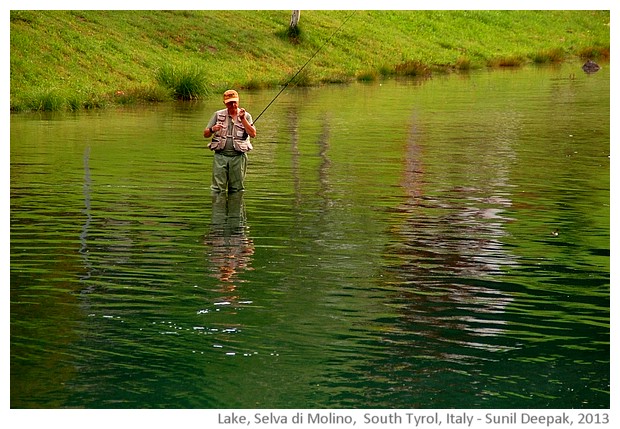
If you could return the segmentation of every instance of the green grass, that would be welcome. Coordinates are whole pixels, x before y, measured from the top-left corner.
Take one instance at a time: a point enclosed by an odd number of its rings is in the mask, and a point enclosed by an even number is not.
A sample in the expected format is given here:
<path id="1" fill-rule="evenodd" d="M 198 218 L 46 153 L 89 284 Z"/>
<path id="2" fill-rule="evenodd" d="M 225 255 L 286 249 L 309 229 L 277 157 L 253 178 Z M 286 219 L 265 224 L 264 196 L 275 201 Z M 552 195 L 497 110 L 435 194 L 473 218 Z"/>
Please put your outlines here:
<path id="1" fill-rule="evenodd" d="M 423 76 L 434 73 L 471 70 L 486 67 L 517 67 L 526 64 L 588 59 L 608 59 L 610 50 L 610 13 L 606 11 L 357 11 L 351 16 L 352 11 L 302 11 L 298 29 L 294 34 L 289 31 L 290 11 L 78 11 L 47 10 L 43 11 L 10 11 L 10 103 L 12 111 L 35 110 L 77 110 L 123 104 L 209 97 L 230 87 L 239 89 L 275 87 L 287 82 L 318 49 L 323 48 L 292 84 L 313 85 L 336 82 L 367 81 L 396 75 Z M 325 43 L 350 15 L 349 20 L 332 39 Z M 230 22 L 237 23 L 233 32 L 227 28 Z"/>
<path id="2" fill-rule="evenodd" d="M 564 50 L 560 48 L 551 48 L 553 49 L 541 50 L 537 52 L 532 55 L 532 61 L 537 64 L 554 63 L 558 63 L 563 61 L 565 57 Z"/>
<path id="3" fill-rule="evenodd" d="M 202 67 L 196 64 L 186 64 L 178 66 L 169 64 L 165 64 L 156 72 L 156 80 L 161 86 L 170 90 L 170 92 L 175 98 L 183 100 L 193 100 L 209 94 L 208 85 L 208 80 Z"/>

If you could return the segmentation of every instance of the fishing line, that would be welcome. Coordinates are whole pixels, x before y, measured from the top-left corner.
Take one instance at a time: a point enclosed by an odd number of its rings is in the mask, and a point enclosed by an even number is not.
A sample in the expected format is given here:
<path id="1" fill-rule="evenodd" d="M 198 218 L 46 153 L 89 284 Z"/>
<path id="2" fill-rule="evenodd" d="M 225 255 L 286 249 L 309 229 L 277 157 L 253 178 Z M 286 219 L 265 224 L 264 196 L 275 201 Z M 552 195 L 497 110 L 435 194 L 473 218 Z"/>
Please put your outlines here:
<path id="1" fill-rule="evenodd" d="M 353 15 L 356 11 L 355 9 L 342 23 L 338 28 L 324 43 L 308 60 L 283 87 L 278 93 L 263 110 L 252 123 L 256 123 L 261 116 L 275 101 L 280 95 L 287 87 L 312 60 L 327 44 L 340 30 Z"/>

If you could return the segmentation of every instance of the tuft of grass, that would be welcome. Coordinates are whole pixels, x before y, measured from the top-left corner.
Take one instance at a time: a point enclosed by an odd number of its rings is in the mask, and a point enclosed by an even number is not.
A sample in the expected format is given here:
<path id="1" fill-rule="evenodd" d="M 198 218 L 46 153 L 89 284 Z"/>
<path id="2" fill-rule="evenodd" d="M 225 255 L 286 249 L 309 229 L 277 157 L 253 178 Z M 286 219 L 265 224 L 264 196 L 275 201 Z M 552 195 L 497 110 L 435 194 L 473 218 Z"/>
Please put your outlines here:
<path id="1" fill-rule="evenodd" d="M 425 64 L 418 60 L 407 60 L 395 66 L 394 71 L 397 76 L 408 76 L 412 77 L 421 76 L 429 76 L 431 73 L 429 66 Z"/>
<path id="2" fill-rule="evenodd" d="M 558 48 L 552 48 L 550 49 L 540 50 L 532 55 L 532 61 L 537 64 L 555 63 L 559 63 L 563 61 L 565 57 L 564 49 Z"/>
<path id="3" fill-rule="evenodd" d="M 99 95 L 91 90 L 87 89 L 76 89 L 76 90 L 53 88 L 47 88 L 43 89 L 36 89 L 24 94 L 20 98 L 11 99 L 11 111 L 17 112 L 22 111 L 36 111 L 40 112 L 55 111 L 74 111 L 86 109 L 94 109 L 103 108 L 109 105 L 109 99 L 105 96 Z"/>
<path id="4" fill-rule="evenodd" d="M 251 79 L 241 86 L 246 89 L 255 90 L 264 89 L 268 87 L 268 83 L 267 83 L 253 77 Z"/>
<path id="5" fill-rule="evenodd" d="M 502 56 L 493 58 L 488 61 L 487 65 L 491 67 L 519 67 L 525 64 L 526 62 L 525 58 L 520 55 L 511 55 L 509 56 Z"/>
<path id="6" fill-rule="evenodd" d="M 383 64 L 378 68 L 378 72 L 381 76 L 386 77 L 393 76 L 395 73 L 394 66 Z"/>
<path id="7" fill-rule="evenodd" d="M 306 87 L 311 86 L 315 83 L 314 82 L 310 74 L 307 70 L 308 69 L 305 69 L 299 73 L 291 82 L 292 85 L 300 87 Z"/>
<path id="8" fill-rule="evenodd" d="M 30 110 L 37 111 L 58 111 L 65 110 L 67 104 L 66 99 L 58 90 L 51 89 L 49 90 L 43 90 L 32 94 L 27 103 Z"/>
<path id="9" fill-rule="evenodd" d="M 339 73 L 339 74 L 332 75 L 321 78 L 319 82 L 323 84 L 344 84 L 352 82 L 354 79 L 353 77 L 347 74 L 343 73 Z"/>
<path id="10" fill-rule="evenodd" d="M 582 59 L 602 59 L 609 60 L 610 56 L 610 46 L 586 46 L 588 47 L 581 48 L 578 52 L 579 57 Z"/>
<path id="11" fill-rule="evenodd" d="M 158 69 L 156 76 L 157 82 L 164 87 L 170 90 L 175 98 L 182 100 L 193 100 L 205 95 L 209 94 L 208 83 L 205 72 L 201 67 L 194 65 L 183 65 L 177 66 L 166 64 Z"/>
<path id="12" fill-rule="evenodd" d="M 375 70 L 368 70 L 357 75 L 357 80 L 363 82 L 369 82 L 376 81 L 379 77 L 379 72 Z"/>
<path id="13" fill-rule="evenodd" d="M 456 69 L 464 71 L 469 70 L 472 68 L 472 63 L 470 59 L 466 57 L 461 56 L 456 60 L 455 65 Z"/>
<path id="14" fill-rule="evenodd" d="M 129 88 L 126 90 L 116 90 L 110 97 L 114 102 L 116 104 L 124 105 L 140 103 L 148 103 L 169 101 L 173 99 L 174 95 L 171 89 L 158 85 L 147 84 Z"/>

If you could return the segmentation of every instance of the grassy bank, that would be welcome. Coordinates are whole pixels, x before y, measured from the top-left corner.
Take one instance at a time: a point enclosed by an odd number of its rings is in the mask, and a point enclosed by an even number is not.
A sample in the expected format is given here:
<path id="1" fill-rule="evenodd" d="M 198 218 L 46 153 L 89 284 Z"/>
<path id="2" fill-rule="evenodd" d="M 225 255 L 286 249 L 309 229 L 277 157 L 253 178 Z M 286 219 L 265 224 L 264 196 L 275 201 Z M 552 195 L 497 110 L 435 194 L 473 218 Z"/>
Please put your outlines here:
<path id="1" fill-rule="evenodd" d="M 256 88 L 277 86 L 286 82 L 329 38 L 350 15 L 348 21 L 293 82 L 298 85 L 371 80 L 394 75 L 416 75 L 486 67 L 502 67 L 590 58 L 609 59 L 610 32 L 608 11 L 356 11 L 302 11 L 298 34 L 292 37 L 287 33 L 291 11 L 11 11 L 10 36 L 11 110 L 75 110 L 121 104 L 207 97 L 229 88 Z"/>

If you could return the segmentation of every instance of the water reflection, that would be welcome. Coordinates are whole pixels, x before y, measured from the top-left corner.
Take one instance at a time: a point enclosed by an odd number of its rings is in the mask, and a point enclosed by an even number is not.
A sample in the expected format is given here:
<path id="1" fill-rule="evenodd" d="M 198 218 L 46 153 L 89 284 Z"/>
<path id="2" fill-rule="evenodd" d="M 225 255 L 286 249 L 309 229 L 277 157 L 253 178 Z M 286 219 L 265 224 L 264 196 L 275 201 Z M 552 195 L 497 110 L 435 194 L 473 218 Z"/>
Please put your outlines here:
<path id="1" fill-rule="evenodd" d="M 402 287 L 400 298 L 405 322 L 400 329 L 421 333 L 440 341 L 474 349 L 481 348 L 491 351 L 505 350 L 508 346 L 496 344 L 490 340 L 479 341 L 475 337 L 500 335 L 508 322 L 500 316 L 513 299 L 511 295 L 493 287 L 499 281 L 504 266 L 516 264 L 516 258 L 505 248 L 504 239 L 507 234 L 503 225 L 513 220 L 503 212 L 512 206 L 507 181 L 511 156 L 506 156 L 519 125 L 512 121 L 491 121 L 485 124 L 469 124 L 482 129 L 483 125 L 489 129 L 483 135 L 496 136 L 483 143 L 486 153 L 478 153 L 479 161 L 474 171 L 469 164 L 450 165 L 451 179 L 443 181 L 445 189 L 434 189 L 432 173 L 439 168 L 445 168 L 432 159 L 425 160 L 425 144 L 420 122 L 414 114 L 407 144 L 406 165 L 402 185 L 409 198 L 395 210 L 403 220 L 392 228 L 395 239 L 388 252 L 395 261 L 391 268 Z M 440 359 L 468 361 L 473 355 L 465 352 L 459 355 L 452 349 Z M 455 338 L 448 336 L 454 332 L 462 332 Z M 433 350 L 440 353 L 444 348 L 438 347 Z"/>
<path id="2" fill-rule="evenodd" d="M 84 182 L 83 186 L 84 206 L 82 213 L 87 217 L 84 223 L 79 237 L 80 239 L 80 249 L 79 251 L 82 256 L 84 266 L 86 273 L 80 278 L 85 281 L 91 277 L 92 265 L 89 260 L 88 255 L 89 250 L 87 240 L 92 219 L 91 208 L 91 193 L 92 183 L 89 163 L 90 157 L 90 146 L 86 146 L 84 153 Z"/>
<path id="3" fill-rule="evenodd" d="M 319 183 L 320 185 L 319 194 L 323 199 L 325 204 L 328 205 L 329 203 L 330 183 L 329 176 L 331 164 L 328 154 L 330 147 L 330 132 L 331 126 L 328 118 L 324 118 L 321 122 L 322 126 L 322 131 L 319 137 L 318 143 L 321 162 L 319 166 Z"/>
<path id="4" fill-rule="evenodd" d="M 219 287 L 221 291 L 234 292 L 238 284 L 244 281 L 238 277 L 242 272 L 252 270 L 252 257 L 254 253 L 254 244 L 252 239 L 248 234 L 249 228 L 247 222 L 243 191 L 229 194 L 223 193 L 214 193 L 212 197 L 212 217 L 210 230 L 205 236 L 204 243 L 209 247 L 208 258 L 213 276 L 220 281 Z"/>
<path id="5" fill-rule="evenodd" d="M 295 201 L 297 206 L 301 205 L 302 198 L 301 193 L 302 195 L 301 177 L 299 173 L 300 169 L 300 155 L 301 157 L 299 146 L 299 131 L 297 107 L 295 104 L 288 112 L 288 120 L 290 125 L 290 137 L 291 159 L 291 167 L 293 174 L 293 186 L 295 197 Z"/>

